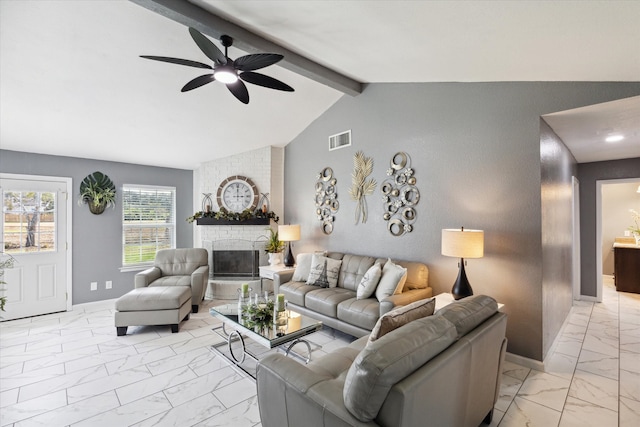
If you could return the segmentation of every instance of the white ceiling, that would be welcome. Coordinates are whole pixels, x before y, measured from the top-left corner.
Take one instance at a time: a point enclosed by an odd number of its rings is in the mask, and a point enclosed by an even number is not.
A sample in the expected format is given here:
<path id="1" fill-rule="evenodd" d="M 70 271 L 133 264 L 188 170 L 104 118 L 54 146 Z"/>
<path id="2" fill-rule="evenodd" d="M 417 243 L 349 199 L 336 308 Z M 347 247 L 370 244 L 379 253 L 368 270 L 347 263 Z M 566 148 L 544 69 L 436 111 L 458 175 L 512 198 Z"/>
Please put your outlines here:
<path id="1" fill-rule="evenodd" d="M 297 90 L 291 94 L 249 85 L 250 105 L 241 104 L 217 81 L 187 93 L 179 93 L 184 83 L 203 73 L 197 69 L 141 59 L 140 54 L 180 57 L 203 62 L 210 62 L 196 47 L 184 26 L 128 1 L 34 0 L 0 0 L 0 147 L 4 149 L 192 169 L 202 162 L 269 145 L 284 146 L 341 97 L 340 92 L 278 66 L 267 67 L 263 72 L 286 82 Z M 297 53 L 362 82 L 521 81 L 637 81 L 640 74 L 640 1 L 465 1 L 231 1 L 193 0 L 192 2 Z M 608 128 L 627 133 L 628 137 L 616 146 L 616 156 L 640 157 L 640 96 L 629 100 L 545 116 L 580 161 L 594 161 L 586 154 L 576 155 L 582 146 L 594 152 L 590 137 L 599 139 Z M 245 53 L 231 47 L 232 59 Z"/>

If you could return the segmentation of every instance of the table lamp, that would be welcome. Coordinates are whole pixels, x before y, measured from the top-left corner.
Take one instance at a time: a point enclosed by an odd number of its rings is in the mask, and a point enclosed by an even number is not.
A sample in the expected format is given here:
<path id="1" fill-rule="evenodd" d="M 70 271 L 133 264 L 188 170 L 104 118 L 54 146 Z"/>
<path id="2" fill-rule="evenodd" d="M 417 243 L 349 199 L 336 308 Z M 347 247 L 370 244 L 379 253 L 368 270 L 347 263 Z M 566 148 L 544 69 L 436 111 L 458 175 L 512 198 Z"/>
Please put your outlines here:
<path id="1" fill-rule="evenodd" d="M 465 297 L 473 295 L 473 291 L 468 281 L 465 270 L 465 258 L 483 258 L 484 234 L 483 230 L 465 230 L 463 226 L 461 229 L 442 229 L 441 251 L 442 255 L 460 258 L 459 273 L 451 292 L 455 300 L 458 300 Z"/>
<path id="2" fill-rule="evenodd" d="M 284 265 L 287 267 L 292 267 L 295 263 L 295 259 L 292 253 L 291 246 L 291 242 L 300 240 L 300 225 L 278 225 L 278 231 L 279 239 L 283 241 L 288 242 L 288 248 L 284 258 Z"/>

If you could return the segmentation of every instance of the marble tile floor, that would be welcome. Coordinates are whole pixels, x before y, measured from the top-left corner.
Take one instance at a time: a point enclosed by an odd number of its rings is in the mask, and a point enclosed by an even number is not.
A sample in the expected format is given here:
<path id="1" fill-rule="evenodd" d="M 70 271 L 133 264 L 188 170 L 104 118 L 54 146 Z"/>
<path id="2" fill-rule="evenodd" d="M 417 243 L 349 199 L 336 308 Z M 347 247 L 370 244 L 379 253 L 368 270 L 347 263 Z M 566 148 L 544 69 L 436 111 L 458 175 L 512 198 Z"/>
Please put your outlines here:
<path id="1" fill-rule="evenodd" d="M 168 327 L 131 327 L 126 337 L 117 337 L 113 323 L 114 300 L 75 306 L 73 311 L 0 323 L 0 426 L 260 426 L 260 422 L 254 381 L 232 367 L 228 361 L 210 350 L 211 345 L 222 340 L 210 330 L 218 321 L 209 315 L 207 308 L 220 302 L 206 300 L 199 312 L 182 324 L 179 333 L 173 335 Z M 492 426 L 578 426 L 640 426 L 640 295 L 616 293 L 611 283 L 606 283 L 603 303 L 577 302 L 557 340 L 554 353 L 545 361 L 544 370 L 534 370 L 509 362 L 505 363 L 500 396 L 495 408 Z M 348 344 L 353 338 L 331 330 L 323 330 L 308 337 L 315 343 L 313 357 L 318 358 L 324 353 Z"/>
<path id="2" fill-rule="evenodd" d="M 494 410 L 494 417 L 491 426 L 508 427 L 583 427 L 587 426 L 608 427 L 630 427 L 640 426 L 640 294 L 616 293 L 612 277 L 604 276 L 603 303 L 576 301 L 554 345 L 553 352 L 544 360 L 544 370 L 534 370 L 507 361 L 503 370 L 500 395 Z"/>

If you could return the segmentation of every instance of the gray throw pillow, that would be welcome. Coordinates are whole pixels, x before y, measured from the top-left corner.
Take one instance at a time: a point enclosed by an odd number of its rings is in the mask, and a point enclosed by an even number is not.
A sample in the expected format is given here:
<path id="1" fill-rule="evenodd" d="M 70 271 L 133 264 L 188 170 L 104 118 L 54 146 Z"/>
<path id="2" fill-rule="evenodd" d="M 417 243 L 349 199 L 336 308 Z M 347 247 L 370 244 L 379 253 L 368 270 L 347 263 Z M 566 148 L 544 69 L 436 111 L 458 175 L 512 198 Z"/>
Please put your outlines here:
<path id="1" fill-rule="evenodd" d="M 425 317 L 430 316 L 434 313 L 435 305 L 435 298 L 430 298 L 419 300 L 405 306 L 399 307 L 388 312 L 379 318 L 369 337 L 369 342 L 373 342 L 388 333 L 412 321 Z"/>
<path id="2" fill-rule="evenodd" d="M 381 302 L 383 299 L 396 293 L 400 293 L 402 290 L 407 277 L 407 269 L 398 265 L 393 263 L 389 258 L 382 270 L 382 275 L 375 292 L 376 298 Z"/>
<path id="3" fill-rule="evenodd" d="M 382 269 L 380 263 L 376 263 L 368 269 L 362 278 L 358 286 L 357 291 L 357 300 L 369 298 L 375 291 L 381 277 L 382 273 Z"/>
<path id="4" fill-rule="evenodd" d="M 342 262 L 343 261 L 315 254 L 312 257 L 310 272 L 306 284 L 318 286 L 325 288 L 331 288 L 336 287 Z"/>
<path id="5" fill-rule="evenodd" d="M 292 279 L 292 281 L 299 282 L 306 282 L 310 272 L 313 253 L 299 253 L 296 258 L 296 265 Z"/>

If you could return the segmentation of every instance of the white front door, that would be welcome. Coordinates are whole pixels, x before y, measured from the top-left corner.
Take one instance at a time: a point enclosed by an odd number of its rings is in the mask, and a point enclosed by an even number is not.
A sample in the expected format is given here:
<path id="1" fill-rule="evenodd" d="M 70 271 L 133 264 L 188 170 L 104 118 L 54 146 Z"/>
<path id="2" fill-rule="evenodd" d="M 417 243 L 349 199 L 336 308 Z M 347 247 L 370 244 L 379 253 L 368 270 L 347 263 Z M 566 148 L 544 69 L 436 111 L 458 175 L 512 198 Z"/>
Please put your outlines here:
<path id="1" fill-rule="evenodd" d="M 13 257 L 13 268 L 5 269 L 3 278 L 2 293 L 7 299 L 4 312 L 0 312 L 1 320 L 8 320 L 67 310 L 71 308 L 70 251 L 70 211 L 67 191 L 71 186 L 71 178 L 62 178 L 0 174 L 0 187 L 3 205 L 2 222 L 2 260 Z"/>

